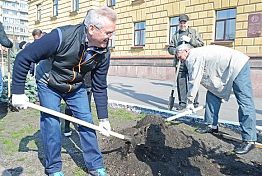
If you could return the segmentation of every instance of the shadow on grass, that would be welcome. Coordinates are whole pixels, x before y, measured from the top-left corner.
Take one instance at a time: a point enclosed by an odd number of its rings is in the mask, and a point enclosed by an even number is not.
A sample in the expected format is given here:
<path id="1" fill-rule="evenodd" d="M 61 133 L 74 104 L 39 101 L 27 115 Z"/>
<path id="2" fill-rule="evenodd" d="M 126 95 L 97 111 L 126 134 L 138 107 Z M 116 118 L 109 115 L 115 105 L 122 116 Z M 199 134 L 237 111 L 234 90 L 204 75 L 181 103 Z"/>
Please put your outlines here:
<path id="1" fill-rule="evenodd" d="M 0 120 L 4 118 L 8 113 L 8 103 L 6 102 L 0 102 Z"/>
<path id="2" fill-rule="evenodd" d="M 18 152 L 27 152 L 31 151 L 38 152 L 38 158 L 43 166 L 44 166 L 44 160 L 43 145 L 40 139 L 41 135 L 40 130 L 37 131 L 37 132 L 30 136 L 25 136 L 27 137 L 22 138 L 19 144 L 19 147 Z M 28 145 L 31 141 L 33 141 L 36 147 L 37 148 L 29 148 Z"/>
<path id="3" fill-rule="evenodd" d="M 70 137 L 66 137 L 62 135 L 61 140 L 62 144 L 62 148 L 66 149 L 65 150 L 64 152 L 63 149 L 61 153 L 67 154 L 71 157 L 78 167 L 85 171 L 86 171 L 85 164 L 83 157 L 82 152 L 80 148 L 80 140 L 78 134 L 76 130 L 70 129 L 72 130 L 72 134 Z M 45 159 L 42 141 L 41 140 L 41 134 L 39 129 L 37 132 L 30 136 L 25 136 L 27 137 L 22 138 L 19 144 L 19 148 L 18 151 L 21 152 L 27 152 L 31 151 L 38 152 L 38 158 L 41 163 L 43 166 L 44 168 Z M 31 142 L 33 141 L 36 146 L 36 148 L 32 147 L 30 149 L 29 144 Z M 60 133 L 63 134 L 63 131 Z"/>
<path id="4" fill-rule="evenodd" d="M 86 172 L 88 172 L 87 171 L 81 148 L 81 145 L 79 136 L 78 132 L 75 130 L 76 128 L 77 130 L 77 125 L 74 125 L 75 128 L 75 129 L 74 129 L 71 128 L 72 134 L 70 137 L 67 137 L 63 136 L 62 139 L 62 146 L 70 156 L 79 168 L 80 168 Z"/>
<path id="5" fill-rule="evenodd" d="M 17 168 L 7 169 L 7 170 L 6 174 L 5 171 L 4 171 L 2 176 L 20 176 L 23 172 L 23 167 L 15 167 Z"/>

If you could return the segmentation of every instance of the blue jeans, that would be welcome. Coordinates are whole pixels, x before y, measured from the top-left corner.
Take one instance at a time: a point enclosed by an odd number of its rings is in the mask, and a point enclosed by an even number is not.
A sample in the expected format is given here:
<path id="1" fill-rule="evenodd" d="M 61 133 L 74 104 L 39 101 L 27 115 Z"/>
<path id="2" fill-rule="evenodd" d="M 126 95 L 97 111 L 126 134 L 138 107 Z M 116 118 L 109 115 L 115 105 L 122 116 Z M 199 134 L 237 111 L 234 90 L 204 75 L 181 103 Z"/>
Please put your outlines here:
<path id="1" fill-rule="evenodd" d="M 1 98 L 3 87 L 3 81 L 1 67 L 0 69 L 0 98 Z"/>
<path id="2" fill-rule="evenodd" d="M 71 93 L 61 93 L 49 87 L 43 83 L 37 82 L 38 93 L 41 106 L 60 112 L 60 108 L 61 100 L 62 99 L 66 102 L 73 114 L 73 116 L 85 121 L 89 123 L 93 123 L 92 117 L 91 113 L 89 109 L 89 104 L 85 86 L 84 85 L 75 91 Z M 45 173 L 50 174 L 56 172 L 61 171 L 62 167 L 61 154 L 61 134 L 60 121 L 58 117 L 53 116 L 46 113 L 41 112 L 40 127 L 45 157 Z M 104 167 L 102 155 L 98 145 L 96 134 L 94 130 L 79 125 L 78 128 L 84 158 L 86 166 L 89 170 L 94 170 Z"/>
<path id="3" fill-rule="evenodd" d="M 257 139 L 256 128 L 256 117 L 255 108 L 254 104 L 253 99 L 252 85 L 250 77 L 250 69 L 249 62 L 247 62 L 239 73 L 237 77 L 235 79 L 233 83 L 233 91 L 237 100 L 238 106 L 239 104 L 238 115 L 241 131 L 242 139 L 244 141 L 256 141 Z M 204 119 L 207 124 L 211 124 L 215 126 L 218 124 L 218 114 L 220 109 L 221 103 L 221 99 L 210 92 L 208 91 L 206 95 L 206 106 Z"/>

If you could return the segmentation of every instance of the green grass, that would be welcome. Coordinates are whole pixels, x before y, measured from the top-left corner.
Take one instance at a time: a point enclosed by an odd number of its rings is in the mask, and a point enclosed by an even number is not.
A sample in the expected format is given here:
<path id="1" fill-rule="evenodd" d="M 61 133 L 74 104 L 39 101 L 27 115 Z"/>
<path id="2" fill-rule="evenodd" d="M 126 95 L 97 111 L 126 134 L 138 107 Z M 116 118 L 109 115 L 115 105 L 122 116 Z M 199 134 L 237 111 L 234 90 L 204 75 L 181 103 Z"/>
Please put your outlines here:
<path id="1" fill-rule="evenodd" d="M 114 119 L 125 120 L 129 120 L 129 121 L 137 119 L 141 119 L 145 117 L 147 115 L 143 114 L 140 114 L 129 111 L 123 108 L 119 108 L 115 109 L 115 108 L 108 107 L 108 111 L 109 119 Z M 96 123 L 98 118 L 97 116 L 96 109 L 96 108 L 94 104 L 93 102 L 91 107 L 93 119 Z"/>
<path id="2" fill-rule="evenodd" d="M 37 143 L 36 145 L 35 141 L 30 141 L 27 145 L 27 147 L 31 149 L 32 150 L 37 150 Z"/>
<path id="3" fill-rule="evenodd" d="M 1 120 L 0 122 L 0 132 L 5 130 L 4 125 L 4 124 Z"/>
<path id="4" fill-rule="evenodd" d="M 19 158 L 18 157 L 17 161 L 26 161 L 27 158 L 23 157 Z"/>
<path id="5" fill-rule="evenodd" d="M 39 112 L 34 110 L 24 110 L 22 111 L 13 113 L 8 113 L 7 116 L 0 120 L 0 141 L 3 145 L 4 153 L 8 155 L 13 155 L 17 152 L 19 148 L 19 144 L 22 139 L 27 136 L 30 136 L 35 133 L 38 129 L 38 124 L 34 123 L 37 121 L 38 123 L 39 119 Z M 31 118 L 37 118 L 36 120 Z"/>
<path id="6" fill-rule="evenodd" d="M 23 138 L 29 135 L 31 135 L 37 131 L 39 129 L 34 128 L 29 124 L 27 125 L 21 129 L 16 130 L 11 132 L 10 135 L 0 136 L 0 138 L 3 144 L 5 151 L 6 154 L 11 155 L 15 154 L 18 150 L 19 148 L 19 144 L 22 139 Z M 36 148 L 36 145 L 30 143 L 30 148 Z"/>
<path id="7" fill-rule="evenodd" d="M 77 167 L 73 172 L 74 176 L 84 176 L 87 174 L 79 167 Z"/>
<path id="8" fill-rule="evenodd" d="M 124 109 L 118 108 L 120 109 L 115 109 L 109 108 L 109 114 L 110 114 L 109 118 L 125 119 L 126 120 L 134 120 L 135 116 L 134 118 L 134 113 L 131 112 Z"/>
<path id="9" fill-rule="evenodd" d="M 36 130 L 37 132 L 37 129 L 32 127 L 31 123 L 30 125 L 29 123 L 28 125 L 17 131 L 15 131 L 11 133 L 11 137 L 14 139 L 21 139 L 25 136 L 29 134 L 31 134 L 35 132 Z"/>
<path id="10" fill-rule="evenodd" d="M 9 155 L 12 155 L 18 151 L 18 145 L 15 144 L 14 140 L 5 138 L 0 140 L 4 141 L 3 142 L 4 147 L 5 151 L 4 152 Z"/>

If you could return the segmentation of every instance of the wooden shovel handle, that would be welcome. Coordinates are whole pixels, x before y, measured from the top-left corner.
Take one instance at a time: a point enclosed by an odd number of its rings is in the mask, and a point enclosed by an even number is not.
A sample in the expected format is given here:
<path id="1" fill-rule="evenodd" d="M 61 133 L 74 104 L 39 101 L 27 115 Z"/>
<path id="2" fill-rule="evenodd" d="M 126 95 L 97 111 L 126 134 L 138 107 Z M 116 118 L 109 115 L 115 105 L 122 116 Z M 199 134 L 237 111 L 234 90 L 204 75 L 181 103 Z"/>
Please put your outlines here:
<path id="1" fill-rule="evenodd" d="M 101 131 L 100 127 L 95 125 L 79 119 L 73 117 L 56 111 L 43 107 L 39 105 L 38 105 L 28 102 L 27 105 L 28 107 L 44 112 L 52 115 L 69 121 L 75 123 L 89 128 L 98 131 L 102 132 Z M 110 135 L 124 140 L 128 138 L 128 137 L 118 133 L 112 131 L 108 131 Z"/>

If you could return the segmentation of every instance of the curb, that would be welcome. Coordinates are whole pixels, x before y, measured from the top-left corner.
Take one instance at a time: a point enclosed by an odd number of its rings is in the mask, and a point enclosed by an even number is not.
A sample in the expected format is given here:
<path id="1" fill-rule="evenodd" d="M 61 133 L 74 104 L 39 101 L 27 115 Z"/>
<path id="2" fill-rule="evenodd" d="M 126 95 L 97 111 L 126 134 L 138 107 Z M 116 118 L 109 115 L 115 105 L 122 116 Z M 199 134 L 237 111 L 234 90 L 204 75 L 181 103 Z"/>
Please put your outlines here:
<path id="1" fill-rule="evenodd" d="M 159 115 L 165 118 L 178 114 L 178 112 L 176 111 L 172 111 L 156 108 L 136 104 L 132 103 L 123 102 L 115 100 L 110 100 L 109 98 L 108 103 L 108 105 L 113 108 L 124 108 L 130 111 L 138 113 L 152 114 Z M 191 114 L 193 115 L 188 115 L 180 118 L 176 120 L 183 121 L 188 121 L 194 119 L 192 120 L 199 121 L 203 121 L 204 117 L 196 114 Z M 223 124 L 228 127 L 239 128 L 239 122 L 230 121 L 224 120 L 219 120 L 217 121 L 221 124 Z M 262 132 L 262 126 L 256 126 L 256 129 L 260 132 Z"/>

